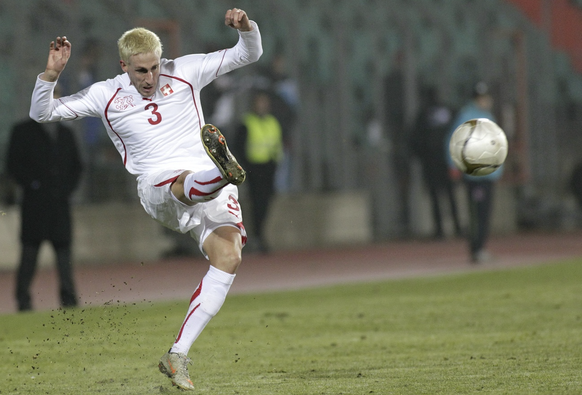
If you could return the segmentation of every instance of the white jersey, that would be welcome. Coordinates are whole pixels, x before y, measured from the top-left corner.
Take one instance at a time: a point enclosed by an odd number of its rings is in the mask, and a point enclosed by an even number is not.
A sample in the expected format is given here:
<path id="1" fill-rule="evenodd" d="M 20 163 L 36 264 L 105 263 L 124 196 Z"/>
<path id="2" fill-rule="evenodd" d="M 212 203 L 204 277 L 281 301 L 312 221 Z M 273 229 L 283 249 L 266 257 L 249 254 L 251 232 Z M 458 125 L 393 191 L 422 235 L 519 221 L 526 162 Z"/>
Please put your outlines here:
<path id="1" fill-rule="evenodd" d="M 220 75 L 258 60 L 262 53 L 260 32 L 255 22 L 250 22 L 254 25 L 252 31 L 239 33 L 238 43 L 232 48 L 208 54 L 187 55 L 173 60 L 161 59 L 159 81 L 155 95 L 145 99 L 131 83 L 126 73 L 105 81 L 99 82 L 75 94 L 53 100 L 53 91 L 56 84 L 37 79 L 31 102 L 30 117 L 38 122 L 47 122 L 76 119 L 86 117 L 100 117 L 109 136 L 120 154 L 127 170 L 132 174 L 140 175 L 166 169 L 203 170 L 215 166 L 201 144 L 200 131 L 205 122 L 200 102 L 200 90 Z"/>

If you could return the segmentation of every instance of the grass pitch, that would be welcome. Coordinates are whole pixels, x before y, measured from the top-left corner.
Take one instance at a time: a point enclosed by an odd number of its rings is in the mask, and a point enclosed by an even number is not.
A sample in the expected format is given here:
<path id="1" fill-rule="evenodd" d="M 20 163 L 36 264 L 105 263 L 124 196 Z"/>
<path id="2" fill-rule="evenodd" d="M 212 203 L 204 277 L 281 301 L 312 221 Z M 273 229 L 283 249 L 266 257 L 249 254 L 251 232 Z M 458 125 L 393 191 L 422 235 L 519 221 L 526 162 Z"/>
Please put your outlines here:
<path id="1" fill-rule="evenodd" d="M 195 362 L 190 371 L 198 394 L 470 394 L 582 394 L 582 261 L 569 262 L 490 272 L 482 272 L 265 294 L 229 296 L 221 311 L 211 322 L 189 353 Z M 177 303 L 147 303 L 0 316 L 0 372 L 0 394 L 59 394 L 143 394 L 179 393 L 157 369 L 158 358 L 169 348 L 185 313 L 187 300 Z"/>

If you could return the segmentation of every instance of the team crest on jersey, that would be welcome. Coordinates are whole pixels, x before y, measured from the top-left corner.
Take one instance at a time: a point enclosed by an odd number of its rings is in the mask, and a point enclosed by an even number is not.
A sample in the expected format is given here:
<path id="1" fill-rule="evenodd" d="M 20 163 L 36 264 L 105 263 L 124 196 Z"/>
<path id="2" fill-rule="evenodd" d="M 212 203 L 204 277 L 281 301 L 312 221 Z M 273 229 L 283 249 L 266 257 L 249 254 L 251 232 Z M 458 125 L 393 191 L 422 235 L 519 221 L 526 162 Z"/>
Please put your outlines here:
<path id="1" fill-rule="evenodd" d="M 130 107 L 134 107 L 135 106 L 133 102 L 134 101 L 133 96 L 122 96 L 124 97 L 119 97 L 115 99 L 114 104 L 116 109 L 122 111 L 120 110 L 125 110 Z"/>
<path id="2" fill-rule="evenodd" d="M 173 93 L 174 92 L 171 87 L 170 84 L 167 84 L 160 88 L 160 92 L 165 96 L 167 96 Z"/>

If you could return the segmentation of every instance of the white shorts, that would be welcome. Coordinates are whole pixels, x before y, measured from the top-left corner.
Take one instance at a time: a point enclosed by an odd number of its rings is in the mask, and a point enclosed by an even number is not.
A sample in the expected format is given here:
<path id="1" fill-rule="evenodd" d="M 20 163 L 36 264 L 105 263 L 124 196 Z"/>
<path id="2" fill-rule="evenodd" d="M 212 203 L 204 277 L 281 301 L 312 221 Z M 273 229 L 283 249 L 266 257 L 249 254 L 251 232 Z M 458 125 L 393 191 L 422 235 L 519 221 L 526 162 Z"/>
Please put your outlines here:
<path id="1" fill-rule="evenodd" d="M 166 170 L 155 173 L 138 176 L 137 183 L 138 195 L 145 210 L 151 217 L 169 229 L 182 233 L 189 233 L 197 242 L 202 253 L 208 258 L 202 247 L 205 240 L 215 229 L 224 226 L 231 226 L 239 229 L 242 237 L 243 247 L 246 242 L 246 232 L 243 224 L 242 209 L 238 201 L 238 188 L 231 184 L 224 187 L 216 198 L 210 201 L 189 206 L 179 201 L 171 192 L 170 188 L 172 184 L 184 170 Z"/>

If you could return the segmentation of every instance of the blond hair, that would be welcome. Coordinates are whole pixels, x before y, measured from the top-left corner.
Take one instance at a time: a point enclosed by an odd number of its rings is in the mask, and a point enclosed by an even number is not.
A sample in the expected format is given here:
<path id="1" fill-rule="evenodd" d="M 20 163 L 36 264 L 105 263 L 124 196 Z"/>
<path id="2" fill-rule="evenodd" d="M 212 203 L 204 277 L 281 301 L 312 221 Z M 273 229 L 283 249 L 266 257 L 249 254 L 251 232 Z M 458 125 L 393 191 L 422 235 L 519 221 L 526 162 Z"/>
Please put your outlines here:
<path id="1" fill-rule="evenodd" d="M 120 59 L 126 63 L 128 63 L 131 56 L 143 53 L 152 53 L 159 57 L 162 55 L 162 44 L 158 36 L 150 30 L 139 27 L 127 31 L 118 39 L 118 47 Z"/>

